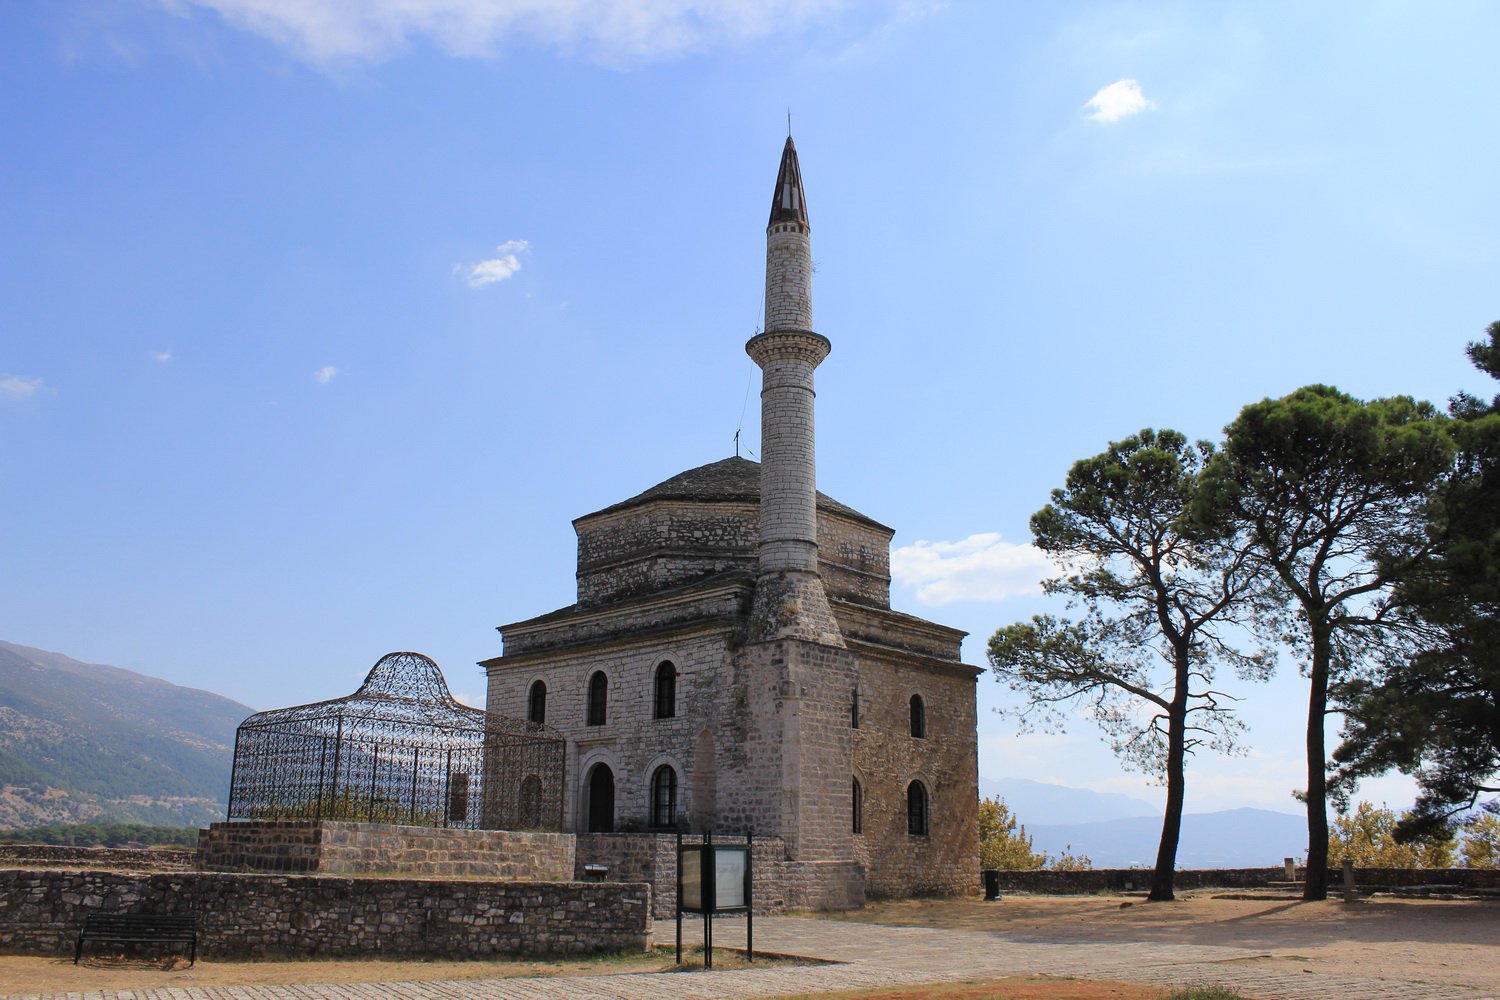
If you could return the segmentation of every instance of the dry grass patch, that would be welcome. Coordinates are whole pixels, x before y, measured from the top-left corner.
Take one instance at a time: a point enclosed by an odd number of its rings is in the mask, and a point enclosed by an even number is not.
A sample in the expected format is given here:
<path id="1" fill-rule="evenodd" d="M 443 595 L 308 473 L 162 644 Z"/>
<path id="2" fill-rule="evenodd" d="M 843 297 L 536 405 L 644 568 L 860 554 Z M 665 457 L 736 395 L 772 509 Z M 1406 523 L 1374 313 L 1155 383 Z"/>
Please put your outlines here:
<path id="1" fill-rule="evenodd" d="M 434 981 L 572 976 L 593 976 L 677 970 L 674 946 L 659 946 L 648 952 L 603 954 L 598 956 L 461 961 L 445 960 L 380 960 L 234 961 L 203 959 L 188 967 L 185 957 L 160 960 L 87 957 L 76 967 L 69 957 L 0 956 L 0 992 L 6 995 L 248 985 L 278 985 Z M 748 967 L 743 952 L 714 947 L 714 970 Z M 823 964 L 818 961 L 757 952 L 753 967 Z M 704 961 L 701 946 L 685 950 L 683 972 L 700 970 Z"/>

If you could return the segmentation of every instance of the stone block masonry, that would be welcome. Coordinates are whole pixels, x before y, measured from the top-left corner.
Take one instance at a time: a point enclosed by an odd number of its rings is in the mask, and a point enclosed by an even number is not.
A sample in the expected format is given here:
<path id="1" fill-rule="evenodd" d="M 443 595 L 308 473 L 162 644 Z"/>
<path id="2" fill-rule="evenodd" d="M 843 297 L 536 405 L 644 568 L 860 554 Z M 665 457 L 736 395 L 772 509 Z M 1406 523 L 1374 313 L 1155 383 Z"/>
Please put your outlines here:
<path id="1" fill-rule="evenodd" d="M 0 868 L 99 868 L 117 870 L 188 871 L 195 869 L 195 856 L 191 850 L 84 847 L 57 845 L 16 844 L 0 846 Z"/>
<path id="2" fill-rule="evenodd" d="M 331 821 L 309 822 L 251 822 L 215 823 L 199 836 L 198 867 L 204 870 L 339 874 L 384 873 L 426 877 L 472 877 L 509 880 L 568 881 L 574 874 L 574 839 L 568 834 L 520 831 L 449 829 Z"/>
<path id="3" fill-rule="evenodd" d="M 0 952 L 68 955 L 85 915 L 92 912 L 194 913 L 198 918 L 200 955 L 213 958 L 435 957 L 464 959 L 513 954 L 586 954 L 604 951 L 645 950 L 652 945 L 651 889 L 643 884 L 548 882 L 521 883 L 205 873 L 161 874 L 0 870 Z"/>
<path id="4" fill-rule="evenodd" d="M 609 868 L 610 881 L 650 883 L 653 889 L 654 916 L 658 919 L 674 918 L 676 903 L 676 836 L 665 834 L 583 834 L 578 836 L 578 875 L 582 877 L 584 864 L 602 864 Z M 752 851 L 752 894 L 755 914 L 780 913 L 789 908 L 848 908 L 842 896 L 820 907 L 820 886 L 807 884 L 804 871 L 798 871 L 790 879 L 783 840 L 773 837 L 755 839 Z M 715 839 L 726 846 L 744 842 L 742 838 L 727 837 Z M 683 844 L 701 843 L 703 838 L 697 835 L 683 836 Z M 838 872 L 842 879 L 850 873 Z M 860 881 L 856 871 L 854 881 Z M 862 905 L 862 897 L 855 906 Z"/>

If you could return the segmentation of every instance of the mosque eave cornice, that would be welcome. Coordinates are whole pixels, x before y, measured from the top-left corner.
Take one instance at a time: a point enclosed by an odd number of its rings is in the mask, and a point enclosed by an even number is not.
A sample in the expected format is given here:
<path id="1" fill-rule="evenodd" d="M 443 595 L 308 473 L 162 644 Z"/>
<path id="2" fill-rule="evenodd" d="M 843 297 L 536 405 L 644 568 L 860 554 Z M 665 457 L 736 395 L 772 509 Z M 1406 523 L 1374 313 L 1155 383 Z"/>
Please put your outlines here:
<path id="1" fill-rule="evenodd" d="M 521 637 L 564 625 L 572 626 L 593 625 L 612 618 L 634 615 L 644 608 L 671 608 L 738 594 L 753 589 L 753 577 L 744 571 L 729 571 L 682 586 L 596 606 L 571 605 L 543 615 L 496 627 L 503 635 Z"/>
<path id="2" fill-rule="evenodd" d="M 873 624 L 891 624 L 936 640 L 960 643 L 969 633 L 963 630 L 940 624 L 917 616 L 887 608 L 879 608 L 830 597 L 830 602 L 836 614 L 841 618 L 847 617 L 857 621 L 862 619 Z"/>
<path id="3" fill-rule="evenodd" d="M 571 656 L 585 656 L 600 650 L 612 652 L 628 648 L 657 645 L 667 640 L 678 640 L 698 635 L 732 635 L 740 629 L 741 623 L 737 617 L 716 616 L 686 622 L 574 642 L 564 642 L 479 661 L 478 665 L 487 670 L 498 668 L 512 668 L 542 662 L 548 662 Z"/>

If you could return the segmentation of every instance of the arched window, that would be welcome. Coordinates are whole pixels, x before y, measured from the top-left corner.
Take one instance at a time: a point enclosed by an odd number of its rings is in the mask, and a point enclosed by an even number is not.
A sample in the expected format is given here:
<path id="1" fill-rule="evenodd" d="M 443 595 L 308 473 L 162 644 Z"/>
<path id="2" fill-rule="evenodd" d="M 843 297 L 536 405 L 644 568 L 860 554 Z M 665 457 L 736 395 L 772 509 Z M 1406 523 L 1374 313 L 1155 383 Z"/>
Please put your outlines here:
<path id="1" fill-rule="evenodd" d="M 651 783 L 651 797 L 652 805 L 651 826 L 658 828 L 668 828 L 675 827 L 677 822 L 677 776 L 674 769 L 668 765 L 662 765 L 654 772 Z"/>
<path id="2" fill-rule="evenodd" d="M 910 700 L 910 735 L 915 738 L 925 739 L 927 734 L 924 702 L 920 695 L 914 694 Z"/>
<path id="3" fill-rule="evenodd" d="M 545 724 L 547 691 L 545 683 L 538 678 L 531 686 L 529 690 L 527 716 L 528 721 L 539 724 Z"/>
<path id="4" fill-rule="evenodd" d="M 852 780 L 852 834 L 862 834 L 862 817 L 863 795 L 862 788 L 857 778 Z"/>
<path id="5" fill-rule="evenodd" d="M 860 728 L 860 708 L 859 693 L 856 688 L 852 693 L 851 700 L 851 728 L 856 729 Z"/>
<path id="6" fill-rule="evenodd" d="M 519 815 L 520 825 L 524 828 L 535 828 L 540 826 L 542 790 L 540 778 L 535 775 L 529 775 L 521 782 L 519 798 Z"/>
<path id="7" fill-rule="evenodd" d="M 614 831 L 614 777 L 612 771 L 606 763 L 598 763 L 590 769 L 587 784 L 587 805 L 586 828 L 589 833 L 608 833 Z"/>
<path id="8" fill-rule="evenodd" d="M 605 724 L 606 719 L 608 692 L 608 678 L 601 670 L 592 675 L 589 682 L 586 724 L 590 726 L 601 726 Z"/>
<path id="9" fill-rule="evenodd" d="M 927 791 L 920 781 L 912 781 L 907 790 L 907 807 L 908 833 L 913 836 L 926 836 L 929 832 L 929 812 Z"/>
<path id="10" fill-rule="evenodd" d="M 676 685 L 677 671 L 672 661 L 664 661 L 657 668 L 655 674 L 655 719 L 666 719 L 676 717 Z"/>

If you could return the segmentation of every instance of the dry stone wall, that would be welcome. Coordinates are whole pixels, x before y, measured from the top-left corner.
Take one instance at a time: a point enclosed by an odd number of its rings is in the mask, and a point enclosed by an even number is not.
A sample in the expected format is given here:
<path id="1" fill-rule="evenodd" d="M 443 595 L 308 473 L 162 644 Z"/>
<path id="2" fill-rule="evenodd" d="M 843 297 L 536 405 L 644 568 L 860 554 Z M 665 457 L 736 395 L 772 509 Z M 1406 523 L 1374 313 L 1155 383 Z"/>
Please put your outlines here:
<path id="1" fill-rule="evenodd" d="M 478 958 L 506 954 L 574 954 L 647 949 L 652 937 L 650 886 L 641 884 L 524 883 L 191 873 L 143 875 L 102 872 L 0 870 L 0 952 L 67 955 L 87 912 L 130 912 L 195 913 L 200 933 L 199 953 L 206 957 L 419 957 Z"/>

